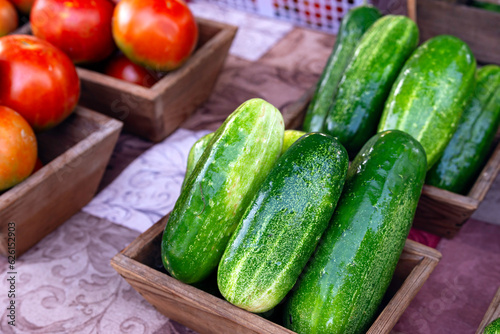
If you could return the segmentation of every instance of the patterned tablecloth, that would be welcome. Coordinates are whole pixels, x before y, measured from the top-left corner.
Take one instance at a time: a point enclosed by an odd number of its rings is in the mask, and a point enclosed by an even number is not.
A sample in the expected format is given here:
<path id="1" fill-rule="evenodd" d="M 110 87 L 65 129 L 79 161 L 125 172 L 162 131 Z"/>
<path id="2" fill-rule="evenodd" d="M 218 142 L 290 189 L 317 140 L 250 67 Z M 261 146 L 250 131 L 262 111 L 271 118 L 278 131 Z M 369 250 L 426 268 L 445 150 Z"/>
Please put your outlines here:
<path id="1" fill-rule="evenodd" d="M 217 128 L 229 113 L 245 100 L 254 97 L 264 98 L 279 108 L 289 105 L 317 80 L 334 43 L 334 36 L 293 26 L 289 24 L 197 2 L 189 3 L 195 14 L 239 25 L 240 29 L 212 96 L 181 128 L 163 142 L 155 145 L 128 134 L 121 135 L 97 195 L 86 207 L 24 255 L 17 261 L 18 279 L 16 283 L 16 327 L 8 325 L 6 306 L 1 313 L 0 332 L 8 333 L 194 333 L 185 327 L 161 315 L 125 282 L 110 266 L 110 259 L 147 228 L 172 209 L 179 193 L 184 174 L 188 150 L 197 138 Z M 500 226 L 471 219 L 454 240 L 442 240 L 437 247 L 443 254 L 443 259 L 394 329 L 394 333 L 473 333 L 478 326 L 500 282 Z M 8 305 L 8 282 L 6 277 L 1 282 L 0 305 Z M 485 216 L 498 220 L 498 198 L 494 198 Z M 0 271 L 7 273 L 7 260 L 0 258 Z M 499 179 L 493 187 L 500 186 Z"/>

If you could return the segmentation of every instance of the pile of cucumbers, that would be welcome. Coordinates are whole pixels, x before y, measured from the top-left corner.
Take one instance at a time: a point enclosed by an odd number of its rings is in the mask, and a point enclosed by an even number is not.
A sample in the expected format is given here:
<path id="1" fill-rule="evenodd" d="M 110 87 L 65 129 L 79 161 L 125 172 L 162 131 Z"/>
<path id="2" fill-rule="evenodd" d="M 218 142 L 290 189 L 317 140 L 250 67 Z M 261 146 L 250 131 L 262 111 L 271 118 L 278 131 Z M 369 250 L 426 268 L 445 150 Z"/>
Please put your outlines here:
<path id="1" fill-rule="evenodd" d="M 493 65 L 484 66 L 476 71 L 476 61 L 469 47 L 458 38 L 447 35 L 436 36 L 417 47 L 419 37 L 418 28 L 408 17 L 389 15 L 382 17 L 376 8 L 361 6 L 350 11 L 343 20 L 334 49 L 319 81 L 302 125 L 305 132 L 322 132 L 337 138 L 346 148 L 352 159 L 367 140 L 376 133 L 391 129 L 407 132 L 421 143 L 426 152 L 428 169 L 427 184 L 464 195 L 469 191 L 485 163 L 500 122 L 500 67 Z"/>
<path id="2" fill-rule="evenodd" d="M 350 11 L 344 19 L 336 44 L 320 80 L 304 121 L 304 131 L 285 130 L 281 112 L 263 99 L 250 99 L 232 113 L 217 131 L 200 138 L 191 149 L 182 190 L 166 225 L 161 244 L 161 255 L 164 266 L 172 277 L 189 284 L 201 284 L 215 275 L 220 293 L 229 302 L 248 311 L 262 314 L 279 308 L 280 322 L 297 333 L 363 333 L 371 325 L 390 282 L 410 229 L 424 182 L 459 192 L 465 191 L 469 185 L 466 176 L 476 172 L 487 154 L 500 120 L 500 67 L 486 66 L 477 71 L 474 57 L 465 43 L 451 36 L 437 36 L 418 47 L 418 27 L 404 16 L 382 16 L 374 7 L 363 6 Z"/>

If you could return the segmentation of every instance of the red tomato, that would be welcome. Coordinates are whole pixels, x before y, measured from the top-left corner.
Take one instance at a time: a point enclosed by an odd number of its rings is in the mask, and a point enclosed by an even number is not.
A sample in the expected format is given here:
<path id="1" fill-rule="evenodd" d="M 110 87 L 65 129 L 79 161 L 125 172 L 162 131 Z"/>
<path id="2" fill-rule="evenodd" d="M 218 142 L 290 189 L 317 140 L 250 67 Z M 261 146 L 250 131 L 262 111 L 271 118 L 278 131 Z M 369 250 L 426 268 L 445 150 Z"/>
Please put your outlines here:
<path id="1" fill-rule="evenodd" d="M 34 35 L 51 43 L 63 51 L 76 63 L 83 63 L 96 62 L 102 60 L 110 55 L 115 48 L 111 30 L 111 21 L 114 7 L 113 3 L 107 0 L 37 0 L 34 5 L 31 12 L 30 19 L 32 30 Z"/>
<path id="2" fill-rule="evenodd" d="M 17 28 L 18 24 L 18 16 L 15 8 L 9 1 L 5 0 L 0 0 L 0 37 L 4 36 L 13 31 Z"/>
<path id="3" fill-rule="evenodd" d="M 24 14 L 29 14 L 35 0 L 11 0 L 11 2 L 15 5 L 18 10 Z"/>
<path id="4" fill-rule="evenodd" d="M 119 48 L 129 59 L 138 64 L 159 71 L 168 71 L 179 67 L 185 62 L 195 48 L 198 37 L 198 28 L 192 13 L 182 0 L 122 0 L 116 5 L 113 17 L 113 36 Z"/>
<path id="5" fill-rule="evenodd" d="M 13 110 L 7 107 L 0 106 L 0 191 L 7 189 L 19 183 L 29 176 L 34 168 L 37 157 L 37 144 L 35 135 L 30 126 L 23 117 Z"/>
<path id="6" fill-rule="evenodd" d="M 123 54 L 113 58 L 108 64 L 105 69 L 105 74 L 126 81 L 139 85 L 146 87 L 150 87 L 154 85 L 158 80 L 156 74 L 152 70 L 148 70 L 134 63 L 127 58 Z"/>
<path id="7" fill-rule="evenodd" d="M 22 35 L 11 35 L 0 38 L 0 105 L 8 106 L 21 114 L 36 131 L 48 129 L 58 124 L 72 112 L 78 101 L 80 89 L 79 79 L 74 65 L 64 53 L 47 42 L 32 36 Z"/>

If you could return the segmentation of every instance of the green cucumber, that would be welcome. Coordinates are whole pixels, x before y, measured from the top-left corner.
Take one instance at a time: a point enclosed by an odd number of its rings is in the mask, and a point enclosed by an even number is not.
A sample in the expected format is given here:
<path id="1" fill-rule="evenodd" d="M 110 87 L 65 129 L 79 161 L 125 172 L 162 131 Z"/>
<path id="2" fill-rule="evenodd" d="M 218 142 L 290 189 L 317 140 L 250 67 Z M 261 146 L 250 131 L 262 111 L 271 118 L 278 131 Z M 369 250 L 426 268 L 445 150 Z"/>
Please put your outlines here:
<path id="1" fill-rule="evenodd" d="M 335 333 L 364 333 L 372 322 L 384 294 L 389 284 L 408 235 L 423 185 L 426 172 L 426 157 L 422 146 L 408 134 L 400 131 L 388 131 L 374 135 L 365 145 L 356 157 L 349 168 L 343 192 L 331 221 L 309 263 L 301 276 L 296 287 L 290 295 L 285 306 L 284 319 L 285 326 L 300 334 Z"/>
<path id="2" fill-rule="evenodd" d="M 171 213 L 163 235 L 161 250 L 163 264 L 168 272 L 174 277 L 186 283 L 194 283 L 203 280 L 216 268 L 224 250 L 243 213 L 261 184 L 281 153 L 284 133 L 284 123 L 280 111 L 262 99 L 253 99 L 244 103 L 232 113 L 214 134 L 187 181 Z"/>
<path id="3" fill-rule="evenodd" d="M 426 183 L 446 190 L 465 195 L 471 188 L 485 164 L 500 123 L 500 66 L 489 65 L 477 70 L 477 81 L 475 94 L 465 109 L 456 131 L 440 159 L 429 171 L 427 175 Z"/>
<path id="4" fill-rule="evenodd" d="M 475 59 L 469 47 L 462 41 L 456 37 L 445 35 L 440 35 L 425 42 L 417 49 L 406 63 L 393 86 L 385 106 L 379 126 L 379 131 L 394 129 L 405 131 L 421 142 L 426 152 L 429 170 L 437 162 L 456 130 L 463 111 L 472 96 L 475 81 L 474 77 L 476 65 Z"/>
<path id="5" fill-rule="evenodd" d="M 195 167 L 199 159 L 208 145 L 214 133 L 212 132 L 202 137 L 195 142 L 192 146 L 188 155 L 186 172 L 181 189 L 183 189 L 188 179 Z"/>
<path id="6" fill-rule="evenodd" d="M 284 133 L 284 138 L 282 150 L 281 154 L 282 154 L 296 141 L 301 137 L 306 134 L 305 132 L 297 130 L 285 130 Z"/>
<path id="7" fill-rule="evenodd" d="M 377 20 L 381 17 L 380 11 L 374 7 L 370 6 L 359 6 L 349 11 L 343 19 L 336 40 L 334 47 L 320 78 L 317 84 L 316 89 L 305 116 L 303 127 L 304 131 L 309 132 L 315 132 L 322 131 L 324 121 L 329 109 L 335 98 L 338 85 L 346 67 L 352 57 L 355 48 L 365 31 Z"/>
<path id="8" fill-rule="evenodd" d="M 485 327 L 484 332 L 483 334 L 500 334 L 500 318 L 497 318 L 497 319 L 493 321 L 488 325 Z"/>
<path id="9" fill-rule="evenodd" d="M 418 29 L 415 23 L 407 17 L 401 16 L 387 15 L 375 22 L 363 36 L 356 49 L 351 62 L 346 69 L 339 86 L 337 96 L 325 120 L 324 132 L 338 138 L 346 148 L 352 159 L 370 137 L 374 135 L 387 97 L 391 88 L 406 60 L 417 46 L 419 36 Z"/>
<path id="10" fill-rule="evenodd" d="M 473 7 L 479 8 L 490 11 L 500 13 L 500 5 L 492 3 L 483 2 L 479 1 L 474 1 L 474 0 L 469 4 Z"/>
<path id="11" fill-rule="evenodd" d="M 218 272 L 218 286 L 223 296 L 231 303 L 252 312 L 260 313 L 270 310 L 281 301 L 294 285 L 300 273 L 306 264 L 323 232 L 327 226 L 342 190 L 348 166 L 348 157 L 346 151 L 339 142 L 330 136 L 318 133 L 311 133 L 302 137 L 283 154 L 269 174 L 249 206 L 228 245 L 220 262 Z"/>

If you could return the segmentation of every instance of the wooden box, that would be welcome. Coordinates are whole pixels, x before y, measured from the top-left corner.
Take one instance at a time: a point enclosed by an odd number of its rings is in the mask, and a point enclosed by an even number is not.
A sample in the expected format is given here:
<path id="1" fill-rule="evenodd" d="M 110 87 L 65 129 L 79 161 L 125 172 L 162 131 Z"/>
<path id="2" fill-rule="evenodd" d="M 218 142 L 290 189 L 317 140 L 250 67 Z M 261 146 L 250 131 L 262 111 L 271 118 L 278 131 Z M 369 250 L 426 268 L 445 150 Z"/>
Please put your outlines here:
<path id="1" fill-rule="evenodd" d="M 197 48 L 187 62 L 180 68 L 167 74 L 151 88 L 147 88 L 120 80 L 95 71 L 83 68 L 77 68 L 78 73 L 81 80 L 81 93 L 80 104 L 87 107 L 123 121 L 126 130 L 155 142 L 161 141 L 171 133 L 201 104 L 209 97 L 237 30 L 234 26 L 198 18 L 199 34 L 199 40 Z"/>
<path id="2" fill-rule="evenodd" d="M 481 323 L 476 332 L 476 334 L 482 334 L 484 330 L 484 328 L 497 318 L 500 318 L 500 288 L 499 288 L 490 305 Z"/>
<path id="3" fill-rule="evenodd" d="M 477 209 L 483 200 L 500 170 L 500 141 L 497 133 L 496 147 L 492 152 L 487 163 L 481 172 L 474 185 L 466 196 L 454 193 L 429 185 L 424 185 L 417 209 L 413 225 L 415 227 L 432 233 L 442 237 L 451 238 L 455 236 L 463 225 L 472 215 Z M 315 87 L 311 87 L 308 91 L 301 96 L 295 103 L 283 111 L 285 117 L 289 120 L 290 128 L 300 128 L 310 100 L 314 92 Z"/>
<path id="4" fill-rule="evenodd" d="M 470 47 L 479 62 L 500 64 L 500 13 L 478 8 L 467 6 L 463 4 L 434 0 L 416 0 L 416 21 L 420 31 L 420 35 L 422 42 L 437 35 L 446 34 L 453 35 L 465 41 Z"/>
<path id="5" fill-rule="evenodd" d="M 39 158 L 46 165 L 24 181 L 0 195 L 0 254 L 7 255 L 8 251 L 7 246 L 8 223 L 15 222 L 15 236 L 16 256 L 19 256 L 68 219 L 91 200 L 96 191 L 112 153 L 123 123 L 103 115 L 78 106 L 70 117 L 53 129 L 38 135 Z"/>
<path id="6" fill-rule="evenodd" d="M 160 251 L 162 235 L 168 216 L 166 216 L 141 235 L 122 251 L 113 257 L 111 264 L 116 271 L 128 281 L 146 300 L 157 308 L 159 312 L 172 319 L 187 326 L 200 333 L 224 334 L 243 333 L 294 333 L 279 325 L 235 306 L 218 297 L 181 282 L 166 274 L 162 265 Z M 367 333 L 389 333 L 411 301 L 425 282 L 441 258 L 441 254 L 436 250 L 417 243 L 408 239 L 384 301 L 385 305 Z"/>

